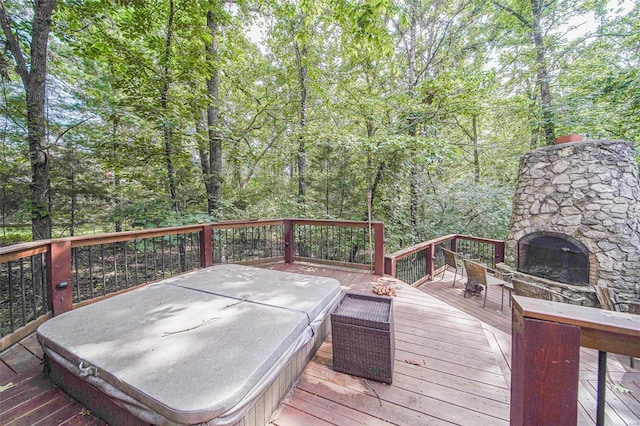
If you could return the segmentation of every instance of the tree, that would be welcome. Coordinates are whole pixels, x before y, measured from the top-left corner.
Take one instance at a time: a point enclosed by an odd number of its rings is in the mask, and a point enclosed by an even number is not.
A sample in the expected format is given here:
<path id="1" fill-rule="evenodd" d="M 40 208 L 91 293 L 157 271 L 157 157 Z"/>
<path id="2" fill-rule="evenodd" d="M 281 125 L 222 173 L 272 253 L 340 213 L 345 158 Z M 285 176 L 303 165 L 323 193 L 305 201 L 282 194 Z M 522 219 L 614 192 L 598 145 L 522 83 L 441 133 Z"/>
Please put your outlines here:
<path id="1" fill-rule="evenodd" d="M 200 154 L 205 156 L 202 163 L 207 195 L 208 211 L 209 215 L 216 215 L 220 212 L 222 200 L 223 151 L 221 129 L 219 83 L 220 77 L 219 52 L 220 22 L 225 14 L 220 3 L 215 0 L 210 0 L 206 16 L 206 22 L 209 33 L 210 40 L 205 46 L 208 74 L 206 83 L 207 91 L 207 105 L 206 110 L 207 124 L 208 150 L 202 150 Z"/>
<path id="2" fill-rule="evenodd" d="M 10 52 L 16 68 L 24 86 L 26 102 L 27 128 L 29 147 L 29 157 L 31 165 L 31 192 L 32 240 L 51 238 L 52 226 L 49 203 L 49 174 L 50 168 L 48 156 L 45 110 L 45 95 L 47 75 L 47 55 L 52 13 L 56 4 L 56 0 L 38 0 L 33 5 L 32 20 L 29 24 L 30 28 L 29 55 L 24 53 L 25 45 L 21 43 L 22 38 L 18 36 L 18 25 L 9 15 L 4 0 L 0 0 L 0 24 L 4 33 L 6 46 Z"/>
<path id="3" fill-rule="evenodd" d="M 537 124 L 541 128 L 546 145 L 551 145 L 555 144 L 555 137 L 557 122 L 552 92 L 553 86 L 552 64 L 556 62 L 565 52 L 564 47 L 569 46 L 563 38 L 563 26 L 568 25 L 572 18 L 578 15 L 594 11 L 600 15 L 607 2 L 602 0 L 576 2 L 567 0 L 553 0 L 549 1 L 539 0 L 493 0 L 491 3 L 510 18 L 499 25 L 507 34 L 519 28 L 522 32 L 523 38 L 527 38 L 533 47 L 533 62 L 531 66 L 535 73 L 538 90 L 537 101 L 539 105 L 541 116 Z"/>

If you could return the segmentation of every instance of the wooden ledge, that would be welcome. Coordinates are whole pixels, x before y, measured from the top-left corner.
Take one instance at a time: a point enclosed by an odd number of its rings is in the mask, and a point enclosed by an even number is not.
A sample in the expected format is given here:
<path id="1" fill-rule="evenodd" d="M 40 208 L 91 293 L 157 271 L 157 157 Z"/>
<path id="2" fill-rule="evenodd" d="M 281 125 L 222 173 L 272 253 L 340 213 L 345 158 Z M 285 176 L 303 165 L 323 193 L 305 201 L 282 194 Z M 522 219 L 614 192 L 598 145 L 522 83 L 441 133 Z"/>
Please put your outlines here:
<path id="1" fill-rule="evenodd" d="M 520 296 L 513 296 L 513 312 L 523 318 L 535 319 L 580 327 L 581 331 L 581 346 L 619 354 L 640 357 L 640 315 L 610 311 L 597 308 L 580 306 L 557 302 L 547 301 Z"/>

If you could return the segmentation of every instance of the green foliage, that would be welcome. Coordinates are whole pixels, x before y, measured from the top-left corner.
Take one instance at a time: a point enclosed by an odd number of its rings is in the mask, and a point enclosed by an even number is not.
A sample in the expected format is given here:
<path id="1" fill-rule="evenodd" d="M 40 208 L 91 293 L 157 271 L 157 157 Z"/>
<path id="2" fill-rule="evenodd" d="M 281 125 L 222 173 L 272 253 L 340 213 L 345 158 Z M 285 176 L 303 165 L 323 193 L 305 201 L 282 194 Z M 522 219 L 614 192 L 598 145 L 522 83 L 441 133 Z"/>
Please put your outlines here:
<path id="1" fill-rule="evenodd" d="M 15 232 L 3 233 L 0 237 L 0 247 L 10 246 L 11 245 L 18 244 L 31 241 L 31 235 L 30 230 L 26 230 L 23 232 Z"/>
<path id="2" fill-rule="evenodd" d="M 181 2 L 172 12 L 169 1 L 61 1 L 56 11 L 49 63 L 48 114 L 51 204 L 56 236 L 239 218 L 296 217 L 363 219 L 367 217 L 366 193 L 373 191 L 373 219 L 385 221 L 388 251 L 449 232 L 504 238 L 519 157 L 538 143 L 541 115 L 535 75 L 537 60 L 531 37 L 531 2 L 520 0 L 487 3 L 463 1 L 337 0 L 290 2 Z M 557 132 L 640 141 L 640 76 L 638 72 L 638 5 L 628 13 L 613 16 L 600 1 L 547 1 L 542 16 Z M 0 61 L 1 88 L 0 129 L 0 198 L 4 227 L 28 223 L 30 170 L 25 135 L 25 95 L 13 68 Z M 212 130 L 223 138 L 222 207 L 215 217 L 208 216 L 202 161 L 207 162 L 209 138 L 203 111 L 209 104 L 206 82 L 215 71 L 219 77 L 219 120 Z M 572 39 L 565 37 L 562 22 L 593 10 L 601 25 L 596 33 Z M 298 204 L 297 157 L 301 136 L 306 143 L 306 204 Z M 213 40 L 205 21 L 209 12 L 218 26 L 216 58 L 208 61 L 203 47 Z M 300 65 L 307 70 L 306 124 L 300 126 Z M 16 17 L 27 17 L 28 3 L 12 2 Z M 28 44 L 30 27 L 25 19 L 21 42 Z M 298 63 L 296 48 L 305 50 Z M 173 183 L 167 163 L 173 166 Z"/>
<path id="3" fill-rule="evenodd" d="M 500 239 L 504 240 L 511 212 L 511 196 L 513 192 L 513 188 L 494 183 L 477 184 L 467 181 L 458 181 L 439 185 L 431 192 L 426 195 L 424 201 L 426 222 L 424 222 L 422 232 L 426 239 L 454 233 Z"/>

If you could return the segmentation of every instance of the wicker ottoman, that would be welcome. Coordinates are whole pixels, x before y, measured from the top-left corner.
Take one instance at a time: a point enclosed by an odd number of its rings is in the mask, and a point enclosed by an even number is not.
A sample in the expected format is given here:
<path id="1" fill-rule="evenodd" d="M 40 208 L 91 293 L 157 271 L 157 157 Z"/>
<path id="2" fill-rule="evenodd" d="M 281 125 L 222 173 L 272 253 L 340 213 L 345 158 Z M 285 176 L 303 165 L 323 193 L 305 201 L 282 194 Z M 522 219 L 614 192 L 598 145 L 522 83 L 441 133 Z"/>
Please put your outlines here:
<path id="1" fill-rule="evenodd" d="M 373 296 L 351 293 L 347 293 L 331 315 L 332 340 L 333 352 L 333 367 L 335 371 L 341 372 L 390 384 L 392 383 L 393 367 L 395 351 L 393 321 L 392 299 L 387 297 Z"/>

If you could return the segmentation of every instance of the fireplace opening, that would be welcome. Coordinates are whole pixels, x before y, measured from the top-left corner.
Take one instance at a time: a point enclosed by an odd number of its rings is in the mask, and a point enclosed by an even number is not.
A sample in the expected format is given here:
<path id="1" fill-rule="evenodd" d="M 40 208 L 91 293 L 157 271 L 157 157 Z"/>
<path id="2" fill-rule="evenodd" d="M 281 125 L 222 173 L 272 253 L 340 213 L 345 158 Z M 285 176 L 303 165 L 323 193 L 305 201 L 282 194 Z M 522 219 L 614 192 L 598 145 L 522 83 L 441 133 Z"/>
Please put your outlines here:
<path id="1" fill-rule="evenodd" d="M 518 270 L 528 274 L 551 280 L 574 285 L 589 285 L 589 252 L 580 242 L 568 236 L 554 233 L 544 232 L 527 235 L 518 242 Z"/>

